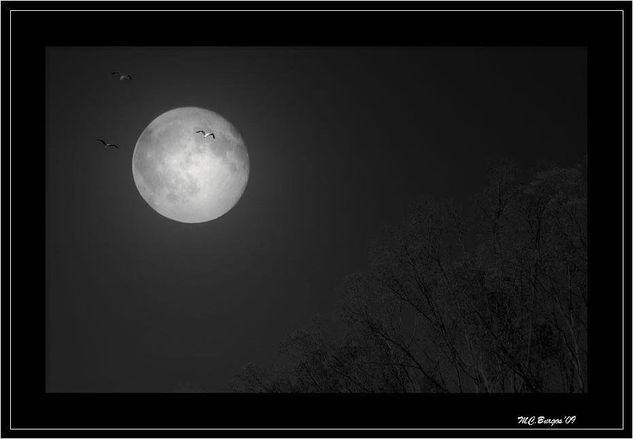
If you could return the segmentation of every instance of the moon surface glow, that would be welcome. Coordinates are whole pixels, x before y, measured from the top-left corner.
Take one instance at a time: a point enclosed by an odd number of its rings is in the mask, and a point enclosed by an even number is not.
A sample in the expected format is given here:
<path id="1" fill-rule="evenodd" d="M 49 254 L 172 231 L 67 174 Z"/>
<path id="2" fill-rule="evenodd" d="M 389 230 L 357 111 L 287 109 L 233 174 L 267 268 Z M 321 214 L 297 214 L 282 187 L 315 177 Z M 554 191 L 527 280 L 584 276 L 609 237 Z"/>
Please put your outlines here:
<path id="1" fill-rule="evenodd" d="M 145 201 L 160 214 L 173 220 L 186 223 L 198 223 L 213 220 L 227 213 L 239 200 L 247 185 L 250 165 L 247 149 L 240 134 L 232 124 L 218 114 L 205 109 L 193 107 L 184 107 L 167 111 L 152 121 L 141 134 L 135 146 L 132 161 L 133 177 L 138 190 Z M 203 136 L 198 130 L 214 133 L 215 139 Z"/>

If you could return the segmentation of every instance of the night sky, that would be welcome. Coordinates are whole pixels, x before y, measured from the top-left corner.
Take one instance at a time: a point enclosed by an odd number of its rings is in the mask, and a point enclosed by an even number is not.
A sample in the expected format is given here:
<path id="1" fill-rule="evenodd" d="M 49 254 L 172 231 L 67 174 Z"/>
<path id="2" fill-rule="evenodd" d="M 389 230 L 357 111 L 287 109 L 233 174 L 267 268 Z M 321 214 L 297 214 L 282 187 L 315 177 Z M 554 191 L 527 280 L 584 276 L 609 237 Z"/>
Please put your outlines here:
<path id="1" fill-rule="evenodd" d="M 485 185 L 487 169 L 494 160 L 510 159 L 523 170 L 543 163 L 572 167 L 586 155 L 586 50 L 576 48 L 209 48 L 48 48 L 46 68 L 46 228 L 47 392 L 121 392 L 228 391 L 230 382 L 247 362 L 264 363 L 274 360 L 280 343 L 293 332 L 306 326 L 318 314 L 327 314 L 337 302 L 337 287 L 345 275 L 365 268 L 370 241 L 386 226 L 400 222 L 411 203 L 426 196 L 466 202 Z M 236 126 L 248 147 L 251 170 L 247 189 L 236 207 L 217 220 L 198 224 L 178 223 L 156 213 L 140 196 L 133 181 L 131 162 L 134 146 L 143 129 L 161 113 L 185 105 L 214 110 Z M 134 75 L 134 81 L 117 81 L 110 73 L 113 69 Z M 122 146 L 119 150 L 105 150 L 95 141 L 99 137 Z"/>

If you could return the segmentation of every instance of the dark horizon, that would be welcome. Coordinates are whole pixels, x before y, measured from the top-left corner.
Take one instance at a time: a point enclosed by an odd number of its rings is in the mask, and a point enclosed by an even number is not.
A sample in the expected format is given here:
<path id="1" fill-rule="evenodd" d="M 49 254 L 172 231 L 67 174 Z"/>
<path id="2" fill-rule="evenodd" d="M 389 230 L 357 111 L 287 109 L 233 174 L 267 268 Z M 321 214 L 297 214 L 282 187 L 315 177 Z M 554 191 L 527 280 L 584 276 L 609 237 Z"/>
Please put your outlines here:
<path id="1" fill-rule="evenodd" d="M 585 48 L 439 48 L 48 48 L 47 53 L 46 238 L 47 392 L 119 392 L 228 391 L 231 382 L 244 364 L 273 362 L 280 344 L 291 333 L 308 325 L 314 316 L 331 312 L 337 300 L 337 287 L 346 275 L 366 268 L 369 242 L 385 227 L 399 222 L 416 199 L 431 197 L 453 200 L 463 206 L 484 186 L 491 163 L 509 158 L 526 175 L 543 163 L 569 168 L 583 161 L 587 153 L 586 56 Z M 156 117 L 169 109 L 193 105 L 217 112 L 233 123 L 244 137 L 252 165 L 249 182 L 241 201 L 226 215 L 206 224 L 181 224 L 158 215 L 140 197 L 131 176 L 131 155 L 139 134 Z M 119 151 L 103 151 L 94 141 L 98 136 L 121 146 Z M 135 81 L 114 82 L 109 73 L 114 70 L 132 73 Z"/>

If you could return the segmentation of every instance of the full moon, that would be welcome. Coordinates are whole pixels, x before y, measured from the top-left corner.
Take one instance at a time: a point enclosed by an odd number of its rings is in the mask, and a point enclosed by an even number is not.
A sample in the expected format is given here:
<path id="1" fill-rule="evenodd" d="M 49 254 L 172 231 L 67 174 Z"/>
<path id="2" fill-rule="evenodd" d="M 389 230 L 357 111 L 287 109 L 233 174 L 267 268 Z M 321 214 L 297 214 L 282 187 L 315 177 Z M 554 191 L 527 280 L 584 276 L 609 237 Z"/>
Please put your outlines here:
<path id="1" fill-rule="evenodd" d="M 132 161 L 133 178 L 140 195 L 156 211 L 167 218 L 184 223 L 199 223 L 216 219 L 231 210 L 239 200 L 247 185 L 249 174 L 249 162 L 248 151 L 240 134 L 231 123 L 218 114 L 205 109 L 193 107 L 184 107 L 167 111 L 152 121 L 141 134 L 135 146 Z M 197 131 L 214 134 L 206 137 Z"/>

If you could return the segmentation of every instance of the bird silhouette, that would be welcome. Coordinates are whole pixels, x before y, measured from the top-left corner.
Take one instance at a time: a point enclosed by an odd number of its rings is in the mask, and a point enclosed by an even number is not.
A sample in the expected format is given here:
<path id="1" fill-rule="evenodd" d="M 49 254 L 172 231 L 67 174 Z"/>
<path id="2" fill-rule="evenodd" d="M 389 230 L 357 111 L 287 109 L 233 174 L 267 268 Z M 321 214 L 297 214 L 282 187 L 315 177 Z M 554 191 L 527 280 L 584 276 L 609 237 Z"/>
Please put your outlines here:
<path id="1" fill-rule="evenodd" d="M 112 74 L 113 75 L 118 76 L 120 81 L 127 80 L 133 80 L 132 76 L 129 74 L 125 74 L 117 71 L 113 71 Z"/>
<path id="2" fill-rule="evenodd" d="M 210 136 L 214 138 L 212 139 L 215 139 L 215 137 L 214 133 L 210 132 L 206 132 L 203 130 L 199 130 L 195 132 L 198 133 L 202 133 L 204 138 L 206 138 Z"/>
<path id="3" fill-rule="evenodd" d="M 95 139 L 104 145 L 104 149 L 106 149 L 109 147 L 113 147 L 118 149 L 119 147 L 115 144 L 109 143 L 105 141 L 102 139 Z"/>

